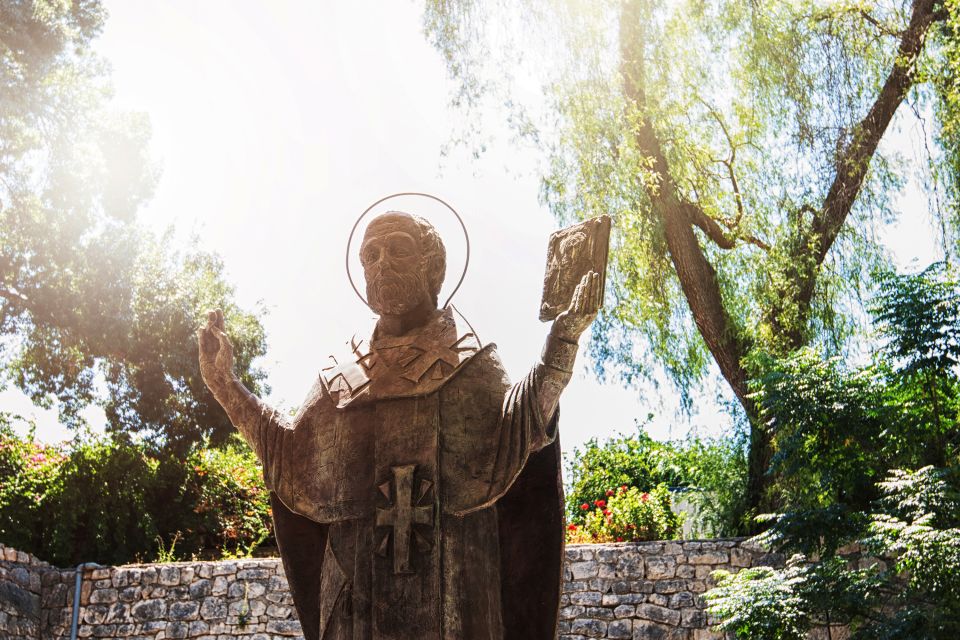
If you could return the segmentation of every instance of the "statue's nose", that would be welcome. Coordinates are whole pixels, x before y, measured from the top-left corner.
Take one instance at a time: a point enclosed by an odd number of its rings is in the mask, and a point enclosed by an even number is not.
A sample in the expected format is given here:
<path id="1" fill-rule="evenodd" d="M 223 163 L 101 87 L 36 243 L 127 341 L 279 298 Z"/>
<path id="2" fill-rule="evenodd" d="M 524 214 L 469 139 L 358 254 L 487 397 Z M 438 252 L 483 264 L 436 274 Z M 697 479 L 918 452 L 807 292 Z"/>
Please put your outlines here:
<path id="1" fill-rule="evenodd" d="M 370 267 L 375 275 L 378 275 L 391 266 L 391 263 L 389 255 L 385 248 L 380 248 L 375 259 L 370 263 Z"/>

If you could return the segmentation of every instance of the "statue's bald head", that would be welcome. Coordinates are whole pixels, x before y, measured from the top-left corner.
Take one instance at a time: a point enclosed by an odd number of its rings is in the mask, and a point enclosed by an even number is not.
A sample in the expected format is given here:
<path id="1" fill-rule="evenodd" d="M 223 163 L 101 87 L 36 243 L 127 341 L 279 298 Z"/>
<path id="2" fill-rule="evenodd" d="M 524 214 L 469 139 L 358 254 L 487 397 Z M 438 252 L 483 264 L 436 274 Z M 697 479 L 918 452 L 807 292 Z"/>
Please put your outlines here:
<path id="1" fill-rule="evenodd" d="M 398 211 L 391 211 L 376 217 L 367 227 L 360 250 L 360 255 L 366 280 L 368 301 L 373 309 L 379 313 L 402 313 L 421 304 L 424 294 L 436 306 L 445 275 L 446 263 L 446 250 L 435 228 L 421 217 Z"/>

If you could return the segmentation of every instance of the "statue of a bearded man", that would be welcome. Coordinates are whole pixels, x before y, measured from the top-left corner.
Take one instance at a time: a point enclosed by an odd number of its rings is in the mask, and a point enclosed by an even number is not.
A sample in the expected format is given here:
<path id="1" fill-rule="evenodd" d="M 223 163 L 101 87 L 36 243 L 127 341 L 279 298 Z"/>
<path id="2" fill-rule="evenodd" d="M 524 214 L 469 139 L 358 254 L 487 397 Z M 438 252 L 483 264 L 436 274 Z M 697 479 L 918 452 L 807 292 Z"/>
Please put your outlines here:
<path id="1" fill-rule="evenodd" d="M 306 640 L 552 640 L 556 633 L 563 541 L 557 417 L 559 396 L 571 377 L 580 335 L 594 319 L 601 304 L 602 280 L 592 271 L 579 282 L 567 309 L 554 320 L 540 359 L 520 383 L 510 384 L 494 344 L 482 345 L 467 322 L 450 306 L 438 310 L 438 296 L 445 274 L 445 248 L 433 226 L 417 216 L 391 211 L 372 220 L 359 248 L 369 306 L 380 316 L 369 334 L 354 337 L 329 362 L 295 417 L 289 421 L 247 390 L 233 373 L 232 345 L 225 334 L 222 312 L 211 312 L 207 325 L 199 331 L 201 372 L 207 385 L 263 464 L 265 482 L 271 493 L 277 540 Z"/>

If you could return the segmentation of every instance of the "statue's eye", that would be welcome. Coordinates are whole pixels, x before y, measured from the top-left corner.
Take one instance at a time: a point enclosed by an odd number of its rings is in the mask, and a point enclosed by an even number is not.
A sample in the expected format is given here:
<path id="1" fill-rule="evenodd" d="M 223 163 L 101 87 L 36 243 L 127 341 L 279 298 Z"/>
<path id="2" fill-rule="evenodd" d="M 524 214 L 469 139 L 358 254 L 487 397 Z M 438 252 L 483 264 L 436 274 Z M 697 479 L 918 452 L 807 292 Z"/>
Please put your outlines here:
<path id="1" fill-rule="evenodd" d="M 374 247 L 370 246 L 363 250 L 360 257 L 362 264 L 368 264 L 372 262 L 376 261 L 379 251 Z"/>

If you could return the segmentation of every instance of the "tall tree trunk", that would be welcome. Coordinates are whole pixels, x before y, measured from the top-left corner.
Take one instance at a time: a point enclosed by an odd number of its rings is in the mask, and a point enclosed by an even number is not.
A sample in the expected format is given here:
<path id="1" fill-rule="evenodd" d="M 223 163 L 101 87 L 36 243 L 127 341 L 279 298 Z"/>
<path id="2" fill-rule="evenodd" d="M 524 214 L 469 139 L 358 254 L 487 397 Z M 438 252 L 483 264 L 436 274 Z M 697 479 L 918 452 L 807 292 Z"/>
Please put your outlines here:
<path id="1" fill-rule="evenodd" d="M 657 182 L 646 190 L 654 214 L 665 234 L 669 255 L 697 327 L 716 363 L 745 411 L 750 423 L 750 443 L 747 496 L 749 509 L 757 514 L 775 506 L 766 501 L 771 478 L 768 472 L 772 457 L 772 440 L 759 415 L 759 409 L 749 395 L 747 374 L 742 363 L 751 346 L 749 337 L 736 324 L 725 306 L 715 270 L 705 255 L 694 226 L 721 249 L 733 249 L 734 243 L 722 233 L 717 224 L 697 204 L 684 200 L 674 182 L 661 142 L 648 116 L 644 84 L 644 0 L 624 0 L 619 35 L 622 80 L 630 118 L 635 120 L 634 135 L 637 146 L 651 161 L 651 170 Z M 814 217 L 809 227 L 793 239 L 783 306 L 769 310 L 767 318 L 780 339 L 780 345 L 786 352 L 801 347 L 808 341 L 811 304 L 821 266 L 847 218 L 867 176 L 868 166 L 890 121 L 915 81 L 916 63 L 922 51 L 925 37 L 933 21 L 945 19 L 942 0 L 914 0 L 909 25 L 902 34 L 895 63 L 866 116 L 855 128 L 852 141 L 837 157 L 835 178 L 820 209 L 809 208 Z"/>
<path id="2" fill-rule="evenodd" d="M 656 132 L 645 113 L 646 101 L 644 89 L 642 0 L 630 0 L 624 4 L 620 27 L 621 71 L 629 109 L 633 109 L 639 118 L 635 131 L 635 141 L 642 152 L 651 159 L 653 172 L 657 177 L 658 184 L 647 192 L 655 215 L 663 229 L 670 258 L 698 330 L 726 380 L 746 412 L 750 425 L 750 450 L 747 494 L 749 507 L 755 512 L 763 510 L 768 480 L 767 470 L 770 460 L 770 437 L 762 427 L 757 408 L 749 394 L 747 373 L 741 362 L 749 350 L 749 343 L 726 309 L 715 270 L 706 257 L 694 230 L 695 224 L 712 236 L 708 216 L 696 205 L 683 199 L 672 178 L 669 165 Z M 723 241 L 717 236 L 713 236 L 715 241 Z"/>

